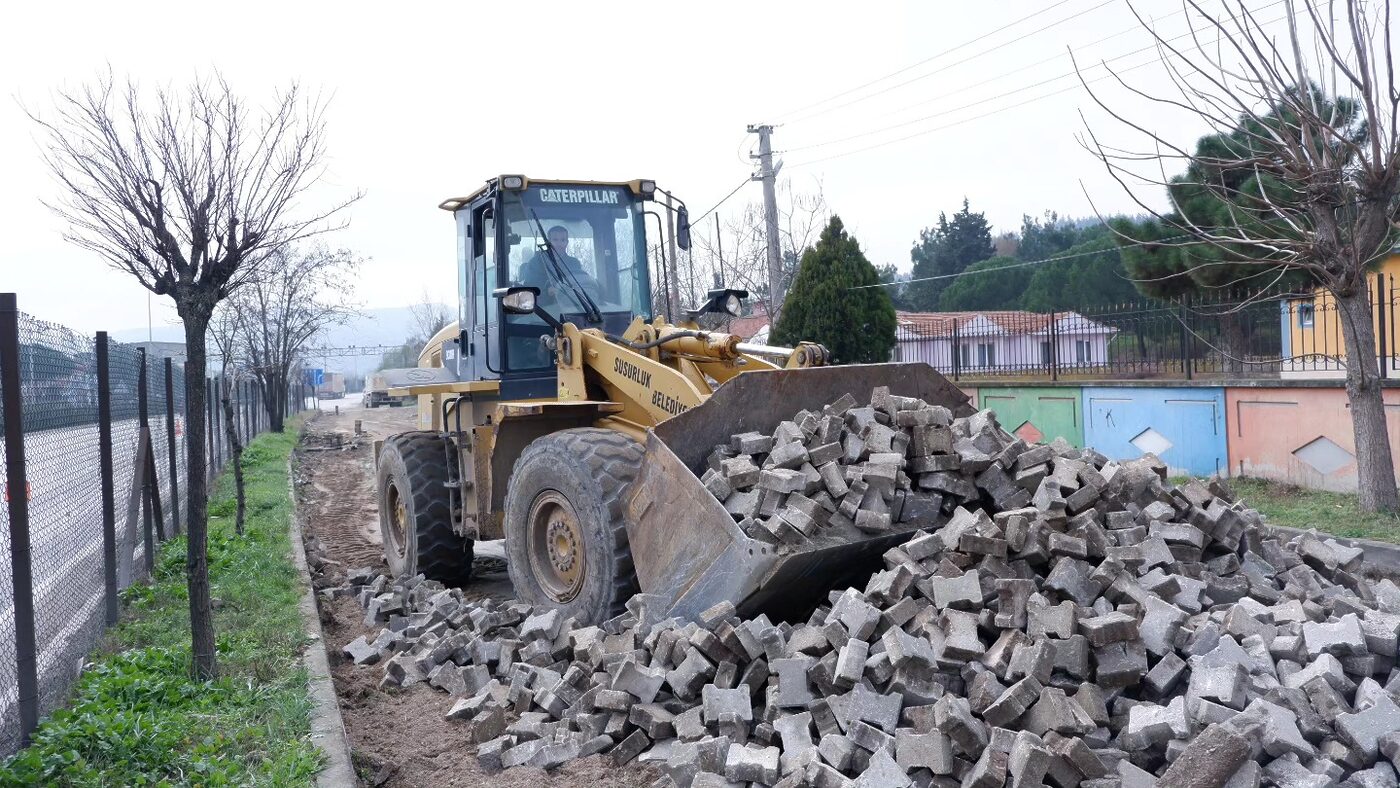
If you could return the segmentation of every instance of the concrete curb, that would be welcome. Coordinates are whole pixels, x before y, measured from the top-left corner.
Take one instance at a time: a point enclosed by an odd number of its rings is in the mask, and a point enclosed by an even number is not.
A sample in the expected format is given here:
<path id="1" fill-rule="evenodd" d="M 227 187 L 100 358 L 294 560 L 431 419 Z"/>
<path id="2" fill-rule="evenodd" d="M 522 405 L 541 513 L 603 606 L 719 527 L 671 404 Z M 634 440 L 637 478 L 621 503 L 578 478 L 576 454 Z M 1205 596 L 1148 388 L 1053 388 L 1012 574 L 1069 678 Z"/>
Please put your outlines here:
<path id="1" fill-rule="evenodd" d="M 1332 535 L 1318 530 L 1317 535 L 1321 538 L 1330 538 L 1345 546 L 1363 549 L 1363 563 L 1370 566 L 1386 577 L 1400 579 L 1400 545 Z M 1285 526 L 1268 524 L 1269 529 L 1287 539 L 1311 532 L 1308 530 Z"/>
<path id="2" fill-rule="evenodd" d="M 304 661 L 309 674 L 308 692 L 313 703 L 311 715 L 311 739 L 324 755 L 325 764 L 315 777 L 317 788 L 343 788 L 357 785 L 358 781 L 351 761 L 350 750 L 331 675 L 312 582 L 305 552 L 300 515 L 296 502 L 292 460 L 287 463 L 291 506 L 290 528 L 294 561 L 303 588 L 299 607 L 308 641 Z"/>

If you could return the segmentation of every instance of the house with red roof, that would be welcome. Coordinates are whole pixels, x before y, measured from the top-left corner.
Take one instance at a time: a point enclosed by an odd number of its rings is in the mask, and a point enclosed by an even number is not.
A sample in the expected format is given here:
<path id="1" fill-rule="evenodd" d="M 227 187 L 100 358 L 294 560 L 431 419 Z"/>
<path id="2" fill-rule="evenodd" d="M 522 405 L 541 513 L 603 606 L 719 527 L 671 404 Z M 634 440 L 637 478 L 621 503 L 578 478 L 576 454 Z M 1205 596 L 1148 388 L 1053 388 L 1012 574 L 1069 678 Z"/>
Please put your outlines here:
<path id="1" fill-rule="evenodd" d="M 1006 374 L 1047 370 L 1053 364 L 1062 369 L 1086 369 L 1105 365 L 1108 361 L 1109 344 L 1118 329 L 1085 317 L 1075 312 L 1039 313 L 1015 310 L 990 310 L 959 312 L 898 312 L 894 360 L 924 362 L 943 372 Z"/>

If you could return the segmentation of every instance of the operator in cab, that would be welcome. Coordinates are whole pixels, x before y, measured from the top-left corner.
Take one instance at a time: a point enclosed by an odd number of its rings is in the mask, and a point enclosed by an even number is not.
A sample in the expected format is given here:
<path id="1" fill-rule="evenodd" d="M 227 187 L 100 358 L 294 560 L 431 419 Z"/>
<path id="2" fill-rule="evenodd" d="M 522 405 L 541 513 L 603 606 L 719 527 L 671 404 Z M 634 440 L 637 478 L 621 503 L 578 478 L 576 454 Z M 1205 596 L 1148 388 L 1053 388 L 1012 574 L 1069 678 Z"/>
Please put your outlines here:
<path id="1" fill-rule="evenodd" d="M 578 259 L 568 254 L 569 236 L 568 229 L 561 225 L 554 225 L 546 233 L 548 248 L 537 252 L 521 267 L 520 276 L 523 284 L 539 287 L 546 302 L 555 302 L 558 297 L 558 288 L 569 285 L 568 277 L 576 279 L 581 287 L 591 295 L 598 292 L 599 286 L 595 279 L 587 273 Z"/>

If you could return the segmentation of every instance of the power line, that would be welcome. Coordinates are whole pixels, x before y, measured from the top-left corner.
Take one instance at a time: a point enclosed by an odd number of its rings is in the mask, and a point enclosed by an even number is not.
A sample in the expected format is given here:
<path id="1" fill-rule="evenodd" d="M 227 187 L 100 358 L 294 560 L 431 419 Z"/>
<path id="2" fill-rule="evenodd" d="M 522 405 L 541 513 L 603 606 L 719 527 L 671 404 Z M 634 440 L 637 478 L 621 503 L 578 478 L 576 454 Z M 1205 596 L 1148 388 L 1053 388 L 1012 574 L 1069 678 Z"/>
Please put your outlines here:
<path id="1" fill-rule="evenodd" d="M 804 121 L 857 104 L 951 69 L 991 53 L 1002 51 L 1007 46 L 1012 45 L 1047 31 L 1055 27 L 1102 8 L 1116 1 L 1104 0 L 1096 5 L 1027 33 L 1010 41 L 988 48 L 959 60 L 936 69 L 884 88 L 880 90 L 825 109 L 790 120 L 789 125 Z"/>
<path id="2" fill-rule="evenodd" d="M 786 165 L 790 169 L 806 166 L 842 158 L 895 144 L 928 134 L 962 125 L 979 120 L 1074 90 L 1078 85 L 1071 86 L 967 118 L 916 132 L 900 137 L 828 156 Z M 1157 61 L 1150 61 L 1121 70 L 1116 74 L 1123 74 L 1152 64 Z M 1092 83 L 1109 78 L 1110 75 L 1087 82 Z M 862 136 L 868 136 L 879 132 L 870 132 Z"/>
<path id="3" fill-rule="evenodd" d="M 1059 0 L 1053 4 L 1004 25 L 996 29 L 910 65 L 857 86 L 840 92 L 790 111 L 780 114 L 781 117 L 799 114 L 807 110 L 854 93 L 950 54 L 1054 9 L 1065 4 L 1071 0 Z"/>
<path id="4" fill-rule="evenodd" d="M 967 270 L 952 274 L 946 274 L 907 280 L 851 287 L 847 289 L 863 289 L 900 286 L 922 282 L 960 278 L 967 275 L 1002 271 L 1032 266 L 1104 253 L 1109 250 L 1101 249 L 1097 250 L 1028 261 L 992 268 L 972 270 Z"/>
<path id="5" fill-rule="evenodd" d="M 905 105 L 900 109 L 878 117 L 890 117 L 907 111 L 914 108 L 924 106 L 1012 76 L 1032 70 L 1049 63 L 1068 57 L 1067 53 L 1058 53 L 1049 57 L 980 81 L 974 82 L 915 103 Z M 1080 46 L 1078 51 L 1083 51 L 1113 39 L 1142 29 L 1139 24 Z M 1156 43 L 1113 57 L 1101 63 L 1111 62 L 1155 48 Z M 1275 0 L 1256 9 L 1251 13 L 1258 13 L 1282 4 L 1285 0 Z M 1194 35 L 1192 31 L 1165 40 L 1171 42 Z M 1163 20 L 1183 14 L 1185 10 L 1181 10 L 1162 18 Z"/>
<path id="6" fill-rule="evenodd" d="M 707 217 L 740 191 L 744 185 L 748 184 L 752 180 L 751 176 L 746 178 L 738 184 L 727 194 L 698 217 L 690 221 L 691 226 L 697 225 L 702 220 Z"/>
<path id="7" fill-rule="evenodd" d="M 1099 249 L 1090 251 L 1061 255 L 986 269 L 966 270 L 957 273 L 940 275 L 907 280 L 858 286 L 854 286 L 847 289 L 862 289 L 899 286 L 922 282 L 953 279 L 976 274 L 989 273 L 1034 266 L 1106 253 L 1113 249 Z M 1189 239 L 1190 234 L 1152 240 L 1151 244 L 1157 244 Z"/>
<path id="8" fill-rule="evenodd" d="M 1077 89 L 1080 85 L 1071 85 L 1064 88 L 1037 96 L 967 118 L 930 128 L 920 130 L 903 136 L 823 157 L 786 165 L 790 169 L 808 166 L 819 163 L 838 159 L 864 152 L 885 147 L 936 132 L 973 122 Z M 1117 78 L 1122 75 L 1141 68 L 1159 63 L 1159 59 L 1152 59 L 1139 64 L 1118 70 L 1097 78 L 1083 81 L 1086 85 Z M 863 133 L 855 138 L 873 135 L 899 127 L 908 123 Z M 1287 17 L 1286 15 L 1263 24 L 1271 24 Z M 1222 36 L 1210 43 L 1218 43 L 1223 40 Z"/>
<path id="9" fill-rule="evenodd" d="M 952 113 L 976 107 L 986 102 L 997 100 L 1065 79 L 1080 76 L 1080 71 L 1071 70 L 1062 74 L 1016 88 L 966 104 L 931 114 L 893 124 L 811 144 L 786 149 L 782 153 L 790 153 L 824 147 L 875 135 L 927 121 Z M 1089 65 L 1085 70 L 1103 66 L 1146 51 L 1157 49 L 1158 45 L 1154 43 Z M 968 86 L 920 103 L 926 104 L 968 89 L 974 86 Z M 1164 40 L 1168 42 L 1195 36 L 1195 32 L 1189 32 Z M 1124 73 L 1157 61 L 1153 60 L 1117 72 Z M 1088 81 L 1092 83 L 1112 77 L 1111 73 Z M 1061 90 L 1031 100 L 1053 96 L 1065 91 Z M 1263 24 L 1272 24 L 1285 18 L 1281 16 Z M 1283 0 L 1274 3 L 1259 10 L 1277 5 Z"/>

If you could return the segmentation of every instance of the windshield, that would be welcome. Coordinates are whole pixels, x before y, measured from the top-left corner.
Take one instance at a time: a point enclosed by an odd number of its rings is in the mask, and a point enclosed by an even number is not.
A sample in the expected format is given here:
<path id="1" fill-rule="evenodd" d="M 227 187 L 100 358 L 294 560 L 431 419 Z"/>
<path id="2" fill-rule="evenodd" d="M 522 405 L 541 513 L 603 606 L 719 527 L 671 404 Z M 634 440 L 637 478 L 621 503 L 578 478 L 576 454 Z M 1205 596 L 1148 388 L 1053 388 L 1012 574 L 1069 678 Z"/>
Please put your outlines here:
<path id="1" fill-rule="evenodd" d="M 539 287 L 541 306 L 554 315 L 586 315 L 591 311 L 589 301 L 612 323 L 624 313 L 629 321 L 634 314 L 650 317 L 649 283 L 644 254 L 644 227 L 640 200 L 627 187 L 540 185 L 504 194 L 504 214 L 507 225 L 507 265 L 510 284 Z"/>

